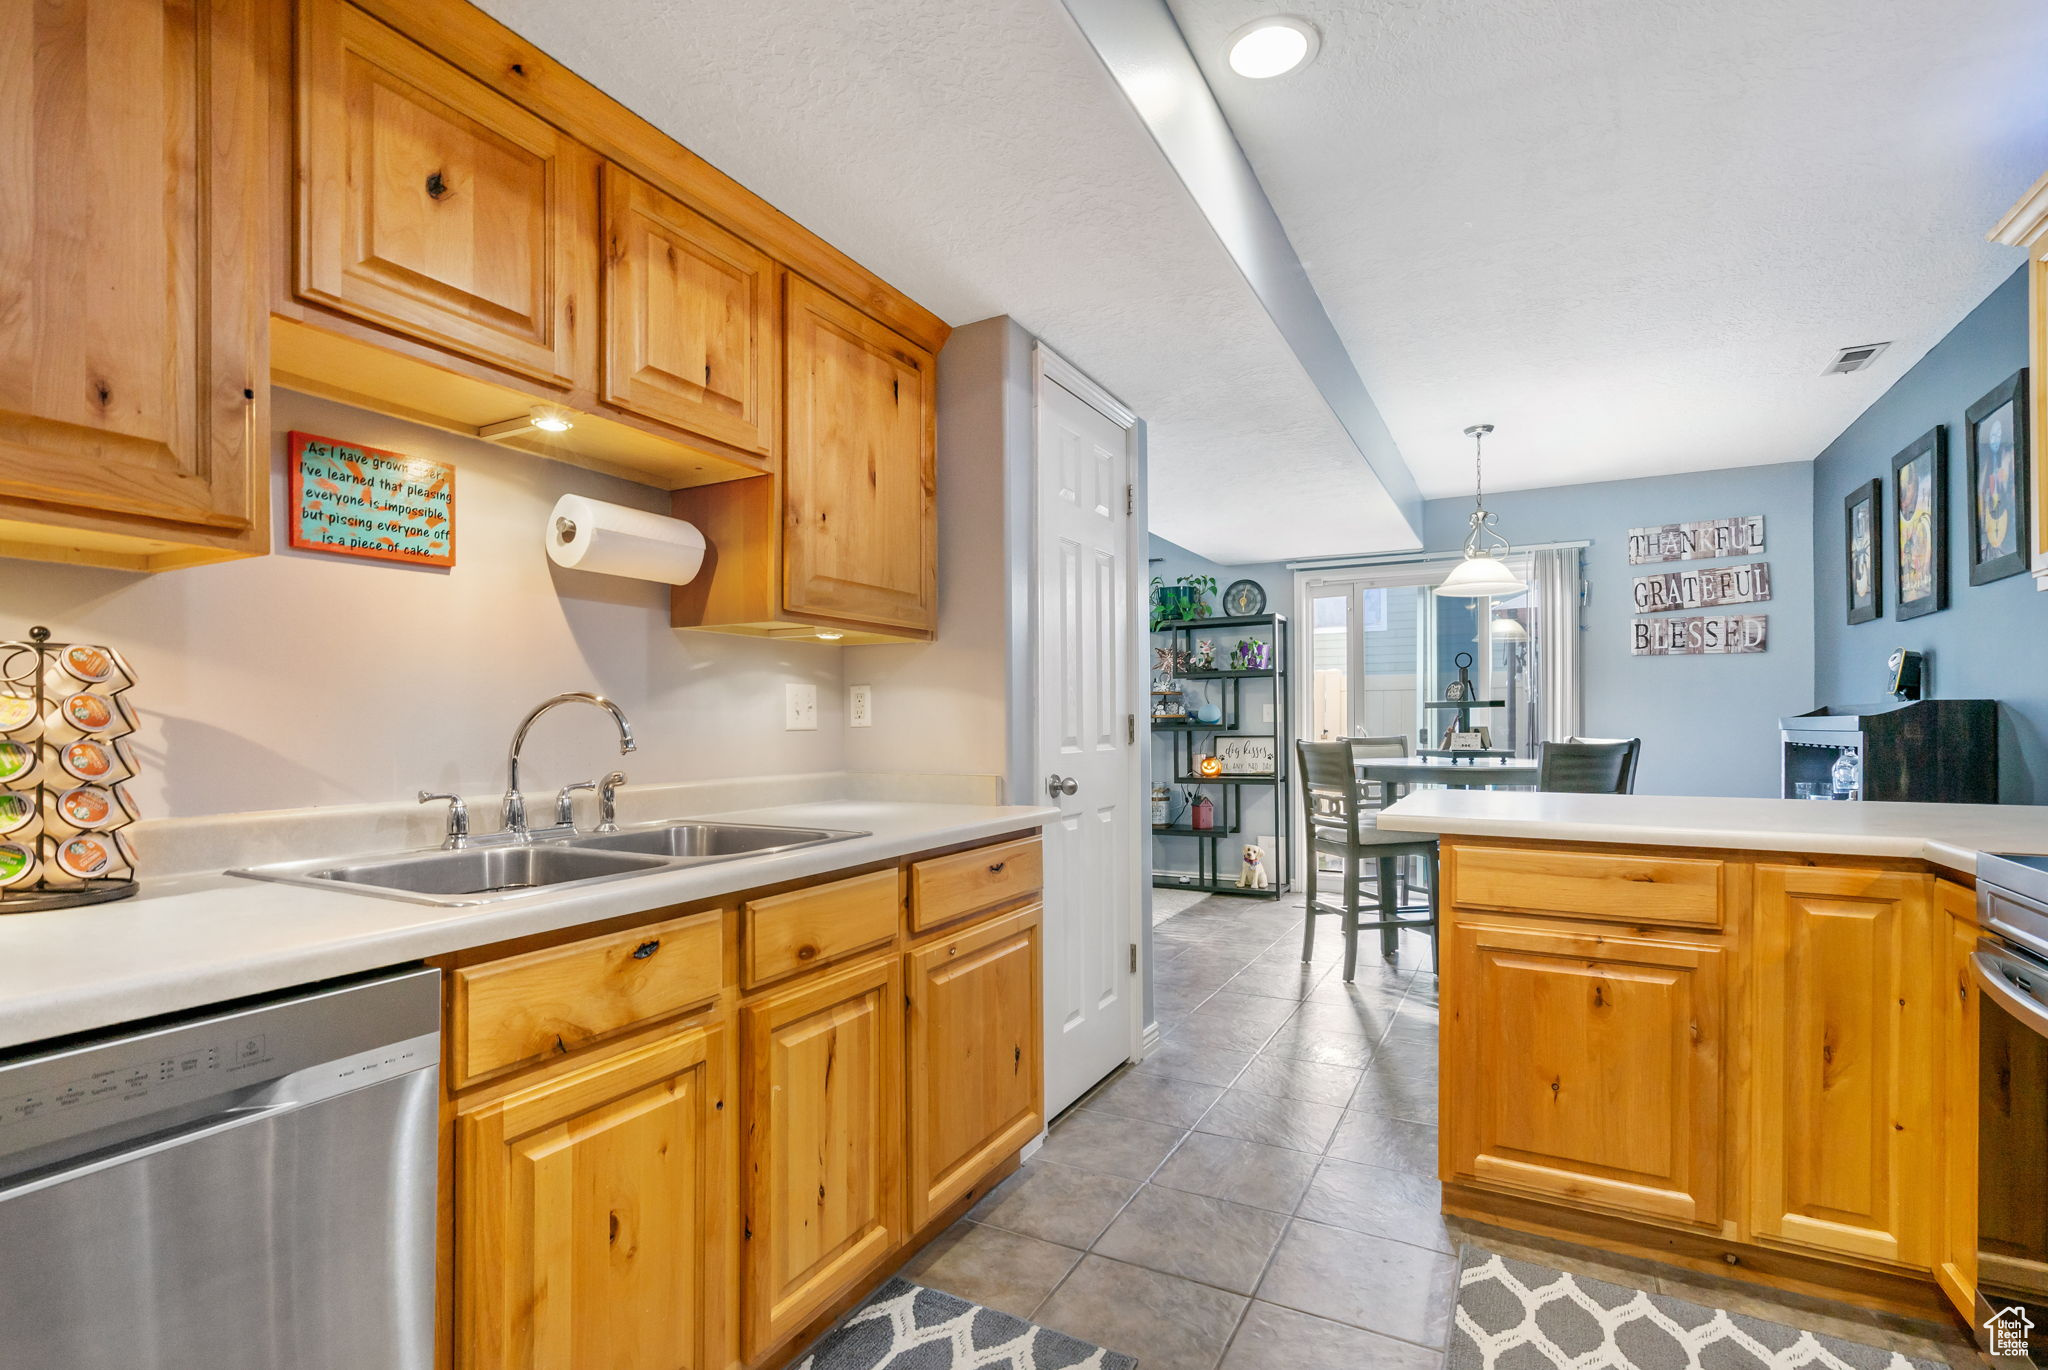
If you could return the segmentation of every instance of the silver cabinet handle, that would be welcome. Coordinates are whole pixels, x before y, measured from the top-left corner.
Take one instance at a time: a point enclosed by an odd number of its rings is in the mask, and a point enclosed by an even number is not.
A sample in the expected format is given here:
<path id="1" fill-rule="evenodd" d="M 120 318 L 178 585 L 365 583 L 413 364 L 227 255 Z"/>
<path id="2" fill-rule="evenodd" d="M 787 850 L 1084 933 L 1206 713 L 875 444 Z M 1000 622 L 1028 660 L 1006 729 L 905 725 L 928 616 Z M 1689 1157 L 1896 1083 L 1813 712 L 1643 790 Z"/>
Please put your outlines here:
<path id="1" fill-rule="evenodd" d="M 1987 949 L 1980 949 L 1970 958 L 1973 977 L 1983 992 L 2007 1013 L 2038 1035 L 2048 1036 L 2048 1006 L 2037 995 L 2040 991 L 2026 973 L 2027 969 L 2022 963 Z"/>
<path id="2" fill-rule="evenodd" d="M 1047 783 L 1047 789 L 1049 796 L 1057 798 L 1063 795 L 1072 796 L 1078 792 L 1078 780 L 1072 777 L 1062 777 L 1055 773 L 1050 776 Z"/>

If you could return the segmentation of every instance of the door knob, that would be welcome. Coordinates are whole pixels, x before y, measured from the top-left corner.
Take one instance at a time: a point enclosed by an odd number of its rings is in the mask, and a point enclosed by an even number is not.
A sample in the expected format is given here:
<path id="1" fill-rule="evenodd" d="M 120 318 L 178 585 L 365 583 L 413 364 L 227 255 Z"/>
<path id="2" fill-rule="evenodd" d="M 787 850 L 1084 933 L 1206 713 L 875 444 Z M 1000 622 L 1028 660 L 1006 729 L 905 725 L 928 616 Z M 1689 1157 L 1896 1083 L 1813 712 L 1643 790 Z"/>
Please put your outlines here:
<path id="1" fill-rule="evenodd" d="M 1047 784 L 1048 795 L 1057 798 L 1063 795 L 1071 796 L 1077 793 L 1078 783 L 1074 777 L 1062 777 L 1055 773 L 1049 777 Z"/>

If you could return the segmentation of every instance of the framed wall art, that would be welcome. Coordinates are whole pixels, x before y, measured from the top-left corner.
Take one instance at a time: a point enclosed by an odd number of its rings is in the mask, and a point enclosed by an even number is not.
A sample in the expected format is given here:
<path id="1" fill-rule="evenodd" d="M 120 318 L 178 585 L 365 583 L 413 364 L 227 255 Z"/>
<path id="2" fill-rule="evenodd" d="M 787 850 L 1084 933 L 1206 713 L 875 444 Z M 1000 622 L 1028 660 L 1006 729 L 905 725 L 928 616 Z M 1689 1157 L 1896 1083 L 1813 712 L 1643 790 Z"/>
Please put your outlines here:
<path id="1" fill-rule="evenodd" d="M 1945 428 L 1938 425 L 1892 458 L 1894 517 L 1895 617 L 1902 621 L 1948 608 L 1948 561 Z"/>
<path id="2" fill-rule="evenodd" d="M 441 567 L 455 565 L 454 469 L 447 464 L 295 431 L 289 434 L 288 479 L 288 527 L 290 547 L 341 555 Z"/>
<path id="3" fill-rule="evenodd" d="M 1275 774 L 1277 754 L 1275 737 L 1269 736 L 1245 736 L 1223 733 L 1214 738 L 1215 757 L 1220 763 L 1220 774 L 1235 776 L 1270 776 Z"/>
<path id="4" fill-rule="evenodd" d="M 1884 503 L 1882 479 L 1873 479 L 1853 490 L 1845 499 L 1845 569 L 1847 593 L 1847 623 L 1853 625 L 1873 621 L 1883 616 L 1884 540 L 1882 535 Z"/>
<path id="5" fill-rule="evenodd" d="M 1969 583 L 1975 587 L 2025 572 L 2028 562 L 2030 496 L 2028 474 L 2027 370 L 2021 369 L 1966 410 L 1966 438 Z"/>

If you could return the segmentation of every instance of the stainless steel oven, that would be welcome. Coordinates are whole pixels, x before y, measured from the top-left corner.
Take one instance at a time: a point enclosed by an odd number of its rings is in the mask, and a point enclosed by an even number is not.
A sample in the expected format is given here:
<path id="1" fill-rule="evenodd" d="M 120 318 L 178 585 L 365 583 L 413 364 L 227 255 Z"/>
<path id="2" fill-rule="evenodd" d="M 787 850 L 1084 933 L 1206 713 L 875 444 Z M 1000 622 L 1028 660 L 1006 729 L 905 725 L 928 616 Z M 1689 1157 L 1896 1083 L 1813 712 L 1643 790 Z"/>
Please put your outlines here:
<path id="1" fill-rule="evenodd" d="M 1984 855 L 1979 858 L 1978 912 L 1981 937 L 1972 960 L 1973 977 L 1981 991 L 1978 1108 L 1978 1305 L 1973 1322 L 1981 1347 L 2006 1365 L 2048 1367 L 2048 857 Z"/>
<path id="2" fill-rule="evenodd" d="M 0 1063 L 0 1366 L 82 1370 L 430 1370 L 433 1353 L 439 973 L 416 969 L 78 1041 Z"/>

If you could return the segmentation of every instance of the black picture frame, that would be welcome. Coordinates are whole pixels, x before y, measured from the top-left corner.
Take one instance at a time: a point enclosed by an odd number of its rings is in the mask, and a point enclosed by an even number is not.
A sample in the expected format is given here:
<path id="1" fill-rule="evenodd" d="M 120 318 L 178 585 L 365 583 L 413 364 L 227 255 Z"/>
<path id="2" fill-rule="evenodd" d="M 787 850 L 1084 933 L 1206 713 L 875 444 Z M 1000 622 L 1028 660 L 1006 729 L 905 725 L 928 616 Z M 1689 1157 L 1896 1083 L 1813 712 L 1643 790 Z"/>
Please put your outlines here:
<path id="1" fill-rule="evenodd" d="M 1946 427 L 1938 425 L 1896 454 L 1892 460 L 1892 558 L 1895 619 L 1903 621 L 1949 608 L 1949 572 Z"/>
<path id="2" fill-rule="evenodd" d="M 1967 529 L 1968 581 L 1973 586 L 1987 584 L 2022 573 L 2028 568 L 2030 540 L 2029 420 L 2027 394 L 2028 371 L 2023 368 L 1977 401 L 1966 411 Z M 1994 518 L 1986 506 L 1987 492 L 1997 492 L 1999 472 L 2005 473 L 2006 517 L 1995 546 L 1987 548 L 1987 532 L 1994 531 Z M 1994 433 L 1995 450 L 1987 454 L 1984 435 L 1988 429 Z"/>
<path id="3" fill-rule="evenodd" d="M 1850 626 L 1883 618 L 1886 568 L 1884 553 L 1884 481 L 1874 478 L 1852 490 L 1845 498 L 1845 526 L 1844 570 L 1847 601 L 1847 622 Z M 1859 596 L 1857 562 L 1859 536 L 1864 542 L 1866 593 Z M 1859 511 L 1864 525 L 1859 529 Z"/>
<path id="4" fill-rule="evenodd" d="M 1225 613 L 1232 617 L 1256 617 L 1266 613 L 1267 597 L 1263 584 L 1247 578 L 1233 582 L 1224 590 L 1220 603 Z M 1252 601 L 1252 607 L 1244 609 L 1233 608 L 1233 601 L 1239 597 L 1241 591 Z"/>

